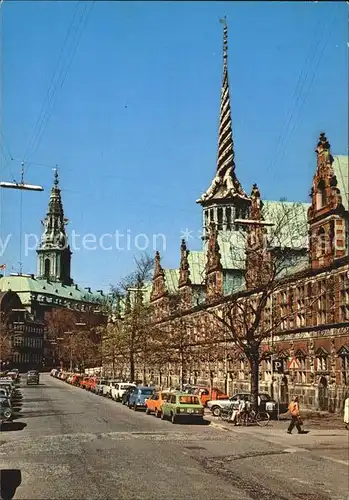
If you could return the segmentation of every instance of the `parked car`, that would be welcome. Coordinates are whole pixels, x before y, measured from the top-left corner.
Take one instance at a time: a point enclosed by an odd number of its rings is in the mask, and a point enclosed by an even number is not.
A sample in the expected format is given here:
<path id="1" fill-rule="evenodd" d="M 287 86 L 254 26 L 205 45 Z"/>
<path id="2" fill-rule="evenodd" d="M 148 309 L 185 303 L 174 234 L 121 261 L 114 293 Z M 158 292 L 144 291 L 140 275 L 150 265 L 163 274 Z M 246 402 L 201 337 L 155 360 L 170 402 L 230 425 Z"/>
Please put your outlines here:
<path id="1" fill-rule="evenodd" d="M 111 392 L 112 388 L 116 386 L 117 383 L 119 383 L 119 380 L 118 380 L 112 379 L 114 380 L 109 380 L 107 384 L 103 386 L 103 396 L 106 397 L 111 397 Z"/>
<path id="2" fill-rule="evenodd" d="M 125 389 L 127 390 L 123 393 L 121 402 L 122 402 L 123 405 L 127 405 L 128 407 L 129 401 L 130 396 L 134 390 L 134 387 L 129 387 L 131 388 Z"/>
<path id="3" fill-rule="evenodd" d="M 231 406 L 235 409 L 237 409 L 239 405 L 239 400 L 243 398 L 247 397 L 248 401 L 251 401 L 251 394 L 247 392 L 240 392 L 235 394 L 231 397 L 227 399 L 223 400 L 213 400 L 208 402 L 207 406 L 212 412 L 214 416 L 219 416 L 222 408 L 227 408 Z M 272 418 L 277 415 L 277 403 L 271 398 L 269 394 L 265 393 L 260 393 L 258 399 L 258 409 L 261 411 L 268 412 Z"/>
<path id="4" fill-rule="evenodd" d="M 154 413 L 153 414 L 160 419 L 162 411 L 162 406 L 170 392 L 160 391 L 154 393 L 150 399 L 147 399 L 146 404 L 146 414 Z"/>
<path id="5" fill-rule="evenodd" d="M 18 382 L 20 378 L 18 370 L 15 369 L 10 371 L 6 374 L 7 377 L 11 377 L 15 382 Z"/>
<path id="6" fill-rule="evenodd" d="M 135 388 L 136 386 L 135 384 L 127 383 L 116 383 L 115 386 L 112 386 L 111 391 L 111 398 L 115 400 L 116 401 L 120 401 L 122 400 L 122 396 L 127 389 L 130 388 Z"/>
<path id="7" fill-rule="evenodd" d="M 102 395 L 103 393 L 103 387 L 108 384 L 108 380 L 106 379 L 100 379 L 97 383 L 94 390 L 95 394 Z"/>
<path id="8" fill-rule="evenodd" d="M 146 409 L 146 400 L 150 398 L 153 394 L 154 393 L 154 389 L 150 387 L 142 386 L 136 386 L 130 394 L 128 405 L 130 409 L 131 407 L 135 412 L 139 409 Z"/>
<path id="9" fill-rule="evenodd" d="M 200 387 L 196 388 L 191 394 L 198 395 L 200 399 L 203 406 L 207 406 L 208 401 L 213 400 L 225 400 L 229 398 L 229 395 L 228 395 L 217 388 L 213 388 L 211 389 L 207 387 Z"/>
<path id="10" fill-rule="evenodd" d="M 31 384 L 35 384 L 38 385 L 39 383 L 39 372 L 35 370 L 30 370 L 29 372 L 28 370 L 26 383 L 27 385 Z"/>
<path id="11" fill-rule="evenodd" d="M 1 424 L 3 421 L 8 421 L 12 418 L 12 414 L 13 414 L 11 406 L 8 400 L 6 399 L 0 399 L 0 420 Z"/>
<path id="12" fill-rule="evenodd" d="M 203 422 L 204 408 L 198 396 L 182 392 L 176 392 L 168 395 L 162 406 L 161 419 L 170 418 L 173 424 L 185 419 L 190 419 L 199 422 Z"/>
<path id="13" fill-rule="evenodd" d="M 0 388 L 2 388 L 6 390 L 9 398 L 12 400 L 16 399 L 20 399 L 22 398 L 21 393 L 16 387 L 16 385 L 12 379 L 1 378 L 0 381 Z"/>

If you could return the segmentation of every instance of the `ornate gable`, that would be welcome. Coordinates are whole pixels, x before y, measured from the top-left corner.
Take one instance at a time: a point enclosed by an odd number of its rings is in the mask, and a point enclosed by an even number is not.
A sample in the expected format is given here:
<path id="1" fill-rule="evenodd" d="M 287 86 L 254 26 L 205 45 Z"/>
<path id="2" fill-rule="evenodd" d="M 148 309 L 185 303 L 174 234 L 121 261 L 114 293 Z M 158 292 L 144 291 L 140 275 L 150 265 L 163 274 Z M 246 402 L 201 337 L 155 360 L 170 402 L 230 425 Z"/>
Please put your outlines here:
<path id="1" fill-rule="evenodd" d="M 151 293 L 150 300 L 153 301 L 158 299 L 163 296 L 167 295 L 165 276 L 164 270 L 161 265 L 161 260 L 160 253 L 156 250 L 155 261 L 152 292 Z"/>
<path id="2" fill-rule="evenodd" d="M 307 356 L 307 354 L 304 349 L 299 348 L 299 349 L 296 350 L 294 355 L 296 359 L 297 358 L 301 358 L 300 359 L 308 357 Z"/>
<path id="3" fill-rule="evenodd" d="M 248 232 L 246 250 L 246 268 L 245 277 L 247 289 L 257 288 L 267 282 L 270 276 L 270 254 L 268 248 L 266 223 L 263 219 L 262 212 L 263 205 L 261 199 L 260 192 L 256 183 L 254 184 L 251 193 L 251 219 L 248 228 Z"/>
<path id="4" fill-rule="evenodd" d="M 179 274 L 179 288 L 186 286 L 191 286 L 190 272 L 190 268 L 188 258 L 189 254 L 189 250 L 187 250 L 186 243 L 184 239 L 182 239 L 181 246 L 181 256 Z"/>
<path id="5" fill-rule="evenodd" d="M 309 244 L 310 251 L 309 256 L 312 267 L 316 269 L 320 267 L 330 265 L 334 259 L 339 258 L 344 256 L 348 250 L 345 234 L 346 233 L 349 215 L 343 204 L 342 195 L 338 186 L 338 182 L 333 167 L 334 159 L 331 154 L 330 148 L 330 144 L 324 133 L 321 133 L 317 147 L 315 150 L 317 157 L 317 163 L 316 172 L 313 179 L 311 194 L 311 205 L 308 211 L 308 218 L 310 239 Z"/>
<path id="6" fill-rule="evenodd" d="M 347 346 L 343 346 L 337 351 L 337 355 L 340 356 L 349 356 L 349 347 Z"/>
<path id="7" fill-rule="evenodd" d="M 315 352 L 315 355 L 318 357 L 327 357 L 329 354 L 327 350 L 325 348 L 321 347 Z"/>
<path id="8" fill-rule="evenodd" d="M 218 233 L 215 224 L 211 224 L 210 228 L 207 251 L 206 272 L 206 300 L 211 301 L 223 295 L 223 271 L 221 261 L 221 257 L 219 245 L 218 240 Z"/>

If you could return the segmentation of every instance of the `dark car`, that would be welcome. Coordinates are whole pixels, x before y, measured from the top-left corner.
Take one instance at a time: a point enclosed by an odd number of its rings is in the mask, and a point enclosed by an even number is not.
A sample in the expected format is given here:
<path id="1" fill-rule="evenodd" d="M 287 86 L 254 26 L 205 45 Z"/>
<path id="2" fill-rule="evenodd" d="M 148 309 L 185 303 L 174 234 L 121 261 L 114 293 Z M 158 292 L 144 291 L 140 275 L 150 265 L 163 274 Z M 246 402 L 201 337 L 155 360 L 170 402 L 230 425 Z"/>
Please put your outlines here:
<path id="1" fill-rule="evenodd" d="M 126 389 L 126 390 L 122 395 L 122 396 L 121 400 L 123 405 L 128 405 L 130 396 L 134 389 L 133 385 L 132 387 L 131 385 L 130 387 Z"/>
<path id="2" fill-rule="evenodd" d="M 0 422 L 7 421 L 11 419 L 12 417 L 12 412 L 11 405 L 8 399 L 0 399 Z"/>
<path id="3" fill-rule="evenodd" d="M 39 372 L 35 370 L 30 370 L 32 371 L 28 371 L 27 376 L 27 385 L 31 384 L 35 384 L 38 385 L 39 383 Z"/>

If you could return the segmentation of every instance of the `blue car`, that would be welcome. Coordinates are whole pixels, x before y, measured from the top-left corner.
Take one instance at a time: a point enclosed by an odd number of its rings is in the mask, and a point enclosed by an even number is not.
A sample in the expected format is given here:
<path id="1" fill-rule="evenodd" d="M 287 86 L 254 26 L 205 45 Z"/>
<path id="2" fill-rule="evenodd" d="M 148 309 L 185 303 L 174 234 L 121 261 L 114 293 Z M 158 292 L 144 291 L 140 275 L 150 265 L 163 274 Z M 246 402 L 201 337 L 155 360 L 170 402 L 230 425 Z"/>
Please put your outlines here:
<path id="1" fill-rule="evenodd" d="M 134 389 L 131 393 L 129 398 L 128 407 L 133 410 L 136 411 L 139 409 L 146 409 L 146 400 L 152 397 L 154 390 L 153 388 L 141 386 L 138 386 L 134 388 Z"/>

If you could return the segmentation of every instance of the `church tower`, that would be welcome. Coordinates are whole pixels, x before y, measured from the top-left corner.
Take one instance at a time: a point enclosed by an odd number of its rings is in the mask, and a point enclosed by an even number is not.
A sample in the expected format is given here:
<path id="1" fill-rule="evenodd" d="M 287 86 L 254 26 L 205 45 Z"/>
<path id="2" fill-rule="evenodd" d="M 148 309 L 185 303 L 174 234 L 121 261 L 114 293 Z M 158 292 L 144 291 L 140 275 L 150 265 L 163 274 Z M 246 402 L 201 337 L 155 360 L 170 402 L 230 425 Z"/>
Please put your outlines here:
<path id="1" fill-rule="evenodd" d="M 57 169 L 55 169 L 53 186 L 52 187 L 46 217 L 42 223 L 44 227 L 44 231 L 42 235 L 40 244 L 37 250 L 38 260 L 38 278 L 46 279 L 53 282 L 59 282 L 65 285 L 71 285 L 73 282 L 71 278 L 71 255 L 72 253 L 68 244 L 68 240 L 65 227 L 68 222 L 64 215 Z"/>
<path id="2" fill-rule="evenodd" d="M 216 174 L 209 188 L 197 201 L 203 208 L 203 239 L 207 240 L 212 224 L 216 226 L 219 235 L 229 241 L 232 233 L 242 229 L 237 220 L 248 218 L 249 213 L 250 199 L 244 191 L 235 173 L 235 157 L 231 114 L 228 72 L 228 31 L 226 19 L 224 19 L 223 42 L 223 76 L 221 92 L 217 159 Z"/>

